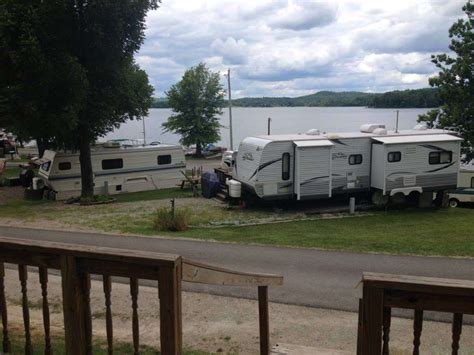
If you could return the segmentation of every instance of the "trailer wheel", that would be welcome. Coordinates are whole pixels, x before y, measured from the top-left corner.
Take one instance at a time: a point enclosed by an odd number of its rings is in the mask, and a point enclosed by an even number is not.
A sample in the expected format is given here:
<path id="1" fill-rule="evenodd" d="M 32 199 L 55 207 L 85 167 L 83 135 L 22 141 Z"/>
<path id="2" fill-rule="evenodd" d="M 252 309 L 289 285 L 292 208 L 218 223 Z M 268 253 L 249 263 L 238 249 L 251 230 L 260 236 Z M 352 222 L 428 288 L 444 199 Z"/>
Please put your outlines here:
<path id="1" fill-rule="evenodd" d="M 371 198 L 372 203 L 377 206 L 385 206 L 388 204 L 389 200 L 389 196 L 382 194 L 384 193 L 380 190 L 376 190 L 378 191 L 373 192 Z"/>
<path id="2" fill-rule="evenodd" d="M 455 198 L 451 198 L 449 201 L 449 205 L 451 208 L 455 208 L 458 207 L 459 203 L 459 201 Z"/>
<path id="3" fill-rule="evenodd" d="M 406 196 L 402 193 L 396 193 L 395 195 L 391 196 L 390 201 L 395 205 L 402 205 L 406 203 Z"/>

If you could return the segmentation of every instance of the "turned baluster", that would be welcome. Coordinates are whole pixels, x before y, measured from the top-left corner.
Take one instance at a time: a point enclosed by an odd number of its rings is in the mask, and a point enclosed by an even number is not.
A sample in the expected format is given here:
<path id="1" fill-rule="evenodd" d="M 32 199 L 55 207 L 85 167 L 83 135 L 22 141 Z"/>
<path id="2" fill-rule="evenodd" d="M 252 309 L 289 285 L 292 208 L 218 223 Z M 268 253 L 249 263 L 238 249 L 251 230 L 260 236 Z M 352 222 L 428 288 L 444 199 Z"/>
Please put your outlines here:
<path id="1" fill-rule="evenodd" d="M 413 343 L 414 347 L 413 352 L 414 355 L 419 355 L 419 349 L 421 342 L 420 340 L 422 331 L 423 317 L 423 310 L 415 310 L 414 315 L 414 339 Z"/>
<path id="2" fill-rule="evenodd" d="M 389 335 L 391 323 L 391 308 L 389 307 L 384 307 L 383 314 L 383 345 L 382 354 L 384 355 L 388 355 L 389 353 Z"/>
<path id="3" fill-rule="evenodd" d="M 457 355 L 459 350 L 459 343 L 462 330 L 463 314 L 461 313 L 456 313 L 453 315 L 452 330 L 452 353 L 453 355 Z"/>
<path id="4" fill-rule="evenodd" d="M 9 338 L 8 325 L 7 307 L 5 293 L 4 279 L 5 273 L 4 268 L 4 264 L 0 262 L 0 311 L 2 319 L 3 333 L 3 340 L 2 344 L 4 353 L 11 353 L 11 346 Z"/>
<path id="5" fill-rule="evenodd" d="M 113 354 L 113 327 L 111 307 L 111 290 L 112 286 L 111 281 L 111 277 L 103 274 L 103 288 L 105 296 L 106 316 L 106 328 L 107 338 L 108 350 L 108 354 Z"/>
<path id="6" fill-rule="evenodd" d="M 138 279 L 134 278 L 130 278 L 130 290 L 132 301 L 132 308 L 133 312 L 132 317 L 133 344 L 134 348 L 134 354 L 139 354 L 139 331 L 138 308 Z"/>
<path id="7" fill-rule="evenodd" d="M 41 286 L 42 294 L 42 307 L 43 317 L 44 333 L 45 347 L 44 354 L 51 354 L 52 352 L 51 346 L 50 329 L 50 320 L 49 307 L 47 286 L 48 282 L 48 269 L 41 267 L 39 269 L 39 278 Z"/>
<path id="8" fill-rule="evenodd" d="M 25 354 L 33 354 L 33 351 L 31 342 L 30 323 L 29 307 L 28 303 L 27 286 L 27 279 L 28 273 L 26 265 L 18 265 L 20 284 L 21 282 L 22 303 L 23 319 L 24 323 L 25 341 Z"/>

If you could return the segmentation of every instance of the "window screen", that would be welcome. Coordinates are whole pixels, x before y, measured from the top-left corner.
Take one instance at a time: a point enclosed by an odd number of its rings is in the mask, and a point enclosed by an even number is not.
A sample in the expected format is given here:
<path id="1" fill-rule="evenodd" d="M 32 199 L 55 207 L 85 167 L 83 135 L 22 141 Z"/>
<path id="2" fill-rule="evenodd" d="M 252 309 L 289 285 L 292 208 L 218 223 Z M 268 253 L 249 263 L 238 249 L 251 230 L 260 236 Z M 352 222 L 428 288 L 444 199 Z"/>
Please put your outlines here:
<path id="1" fill-rule="evenodd" d="M 430 152 L 429 155 L 429 164 L 433 165 L 434 164 L 441 164 L 450 163 L 452 160 L 452 152 L 450 151 L 441 151 L 439 152 Z"/>
<path id="2" fill-rule="evenodd" d="M 106 160 L 102 160 L 102 169 L 104 170 L 119 169 L 123 168 L 123 159 L 108 159 Z"/>
<path id="3" fill-rule="evenodd" d="M 350 155 L 349 158 L 349 164 L 352 165 L 358 165 L 362 163 L 363 159 L 362 155 L 361 154 L 358 154 L 354 155 Z"/>
<path id="4" fill-rule="evenodd" d="M 290 176 L 290 154 L 288 153 L 284 153 L 282 156 L 282 180 L 289 180 Z"/>
<path id="5" fill-rule="evenodd" d="M 388 162 L 397 162 L 401 161 L 401 152 L 389 152 L 387 158 Z"/>
<path id="6" fill-rule="evenodd" d="M 162 155 L 158 156 L 158 165 L 172 164 L 171 163 L 172 159 L 171 156 L 172 155 Z"/>
<path id="7" fill-rule="evenodd" d="M 60 162 L 58 165 L 58 169 L 62 171 L 66 170 L 70 170 L 71 168 L 71 163 L 69 162 Z"/>

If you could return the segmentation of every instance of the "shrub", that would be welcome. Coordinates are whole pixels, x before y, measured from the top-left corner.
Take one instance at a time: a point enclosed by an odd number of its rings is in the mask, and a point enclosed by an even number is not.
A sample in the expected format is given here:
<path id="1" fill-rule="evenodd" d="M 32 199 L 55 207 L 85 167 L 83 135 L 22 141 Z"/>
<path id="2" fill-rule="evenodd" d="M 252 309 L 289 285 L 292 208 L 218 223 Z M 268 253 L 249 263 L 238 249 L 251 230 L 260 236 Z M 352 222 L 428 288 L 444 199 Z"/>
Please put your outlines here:
<path id="1" fill-rule="evenodd" d="M 154 225 L 156 229 L 164 231 L 182 231 L 187 230 L 190 218 L 188 209 L 175 209 L 174 214 L 172 212 L 171 208 L 165 207 L 161 207 L 157 209 L 157 210 L 154 222 Z"/>

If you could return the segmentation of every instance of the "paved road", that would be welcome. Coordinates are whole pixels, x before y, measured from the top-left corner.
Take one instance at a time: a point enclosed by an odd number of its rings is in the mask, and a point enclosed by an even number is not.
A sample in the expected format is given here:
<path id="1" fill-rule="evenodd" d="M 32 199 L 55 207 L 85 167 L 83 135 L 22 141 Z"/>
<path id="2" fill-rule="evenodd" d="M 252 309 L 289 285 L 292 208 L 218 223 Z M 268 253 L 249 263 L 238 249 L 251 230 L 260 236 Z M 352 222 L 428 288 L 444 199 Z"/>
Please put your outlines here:
<path id="1" fill-rule="evenodd" d="M 270 289 L 271 300 L 283 303 L 303 305 L 341 310 L 357 311 L 357 297 L 360 291 L 356 287 L 363 271 L 453 278 L 474 280 L 474 259 L 460 259 L 378 255 L 286 248 L 229 244 L 197 241 L 117 236 L 71 232 L 66 232 L 0 227 L 0 235 L 8 237 L 65 242 L 132 249 L 138 249 L 179 254 L 192 259 L 247 271 L 282 274 L 285 279 L 283 287 Z M 193 284 L 185 285 L 185 289 L 225 295 L 255 298 L 255 289 L 211 287 Z"/>

